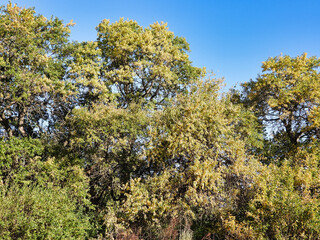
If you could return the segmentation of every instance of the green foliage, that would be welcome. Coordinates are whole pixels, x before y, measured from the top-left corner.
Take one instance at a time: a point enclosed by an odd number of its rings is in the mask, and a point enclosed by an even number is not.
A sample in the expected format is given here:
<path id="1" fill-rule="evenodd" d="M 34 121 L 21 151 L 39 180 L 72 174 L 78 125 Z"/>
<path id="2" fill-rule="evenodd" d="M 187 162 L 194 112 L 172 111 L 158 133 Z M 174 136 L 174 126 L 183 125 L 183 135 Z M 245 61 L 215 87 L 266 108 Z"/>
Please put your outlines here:
<path id="1" fill-rule="evenodd" d="M 118 200 L 121 196 L 120 186 L 144 171 L 145 160 L 143 159 L 145 137 L 148 120 L 146 111 L 140 109 L 139 105 L 130 105 L 127 109 L 117 108 L 111 105 L 94 105 L 91 109 L 85 108 L 74 109 L 72 117 L 67 118 L 67 124 L 70 131 L 70 136 L 69 143 L 66 147 L 70 154 L 77 153 L 76 157 L 85 165 L 87 173 L 90 179 L 91 193 L 95 203 L 100 204 L 105 204 L 109 199 Z"/>
<path id="2" fill-rule="evenodd" d="M 65 110 L 58 103 L 66 100 L 66 98 L 70 93 L 70 86 L 67 82 L 63 81 L 64 73 L 64 63 L 61 51 L 66 43 L 70 32 L 69 27 L 64 25 L 61 20 L 55 18 L 47 19 L 41 15 L 36 15 L 33 9 L 20 8 L 10 3 L 4 8 L 2 6 L 0 14 L 0 118 L 0 136 L 8 137 L 15 136 L 34 136 L 53 128 L 56 121 L 65 115 Z"/>
<path id="3" fill-rule="evenodd" d="M 221 157 L 221 165 L 228 165 L 233 163 L 232 157 L 228 159 L 228 152 L 233 155 L 233 148 L 236 149 L 240 146 L 243 147 L 243 139 L 255 139 L 248 142 L 248 147 L 251 141 L 256 143 L 260 141 L 261 137 L 255 129 L 251 127 L 254 123 L 254 116 L 240 107 L 231 103 L 228 96 L 224 97 L 219 97 L 220 80 L 209 80 L 207 81 L 198 81 L 193 85 L 188 93 L 178 95 L 172 106 L 165 108 L 162 114 L 155 114 L 159 117 L 152 131 L 154 139 L 150 144 L 150 148 L 152 149 L 151 158 L 154 163 L 158 162 L 158 156 L 160 161 L 171 161 L 175 158 L 180 167 L 184 167 L 184 160 L 193 159 L 193 161 L 207 158 L 214 159 Z M 227 147 L 231 150 L 224 153 L 226 156 L 219 156 L 219 150 Z M 174 165 L 173 162 L 168 162 L 169 165 Z"/>
<path id="4" fill-rule="evenodd" d="M 88 237 L 88 232 L 92 227 L 87 216 L 84 213 L 83 209 L 78 206 L 75 200 L 68 196 L 68 192 L 63 189 L 59 188 L 46 187 L 46 188 L 31 185 L 22 187 L 15 185 L 9 187 L 3 184 L 0 188 L 0 225 L 1 239 L 83 239 Z"/>
<path id="5" fill-rule="evenodd" d="M 197 82 L 188 93 L 178 95 L 176 100 L 171 105 L 155 113 L 149 132 L 150 136 L 147 147 L 146 158 L 150 167 L 149 177 L 143 177 L 131 180 L 126 186 L 126 198 L 118 213 L 123 226 L 143 228 L 142 232 L 153 232 L 155 236 L 161 237 L 161 229 L 165 229 L 173 218 L 184 219 L 180 224 L 192 224 L 195 238 L 200 239 L 209 232 L 214 233 L 218 236 L 223 236 L 228 233 L 220 219 L 226 215 L 236 213 L 236 217 L 241 219 L 244 209 L 254 194 L 255 188 L 253 184 L 254 177 L 259 170 L 259 163 L 247 153 L 245 143 L 238 134 L 241 124 L 238 122 L 246 123 L 241 118 L 241 108 L 232 104 L 228 99 L 223 97 L 219 99 L 219 81 L 213 80 L 202 82 Z"/>
<path id="6" fill-rule="evenodd" d="M 88 199 L 88 181 L 83 171 L 79 166 L 63 167 L 62 163 L 51 157 L 45 158 L 45 147 L 39 139 L 17 138 L 13 137 L 0 142 L 0 174 L 1 178 L 0 191 L 1 197 L 0 222 L 0 231 L 5 239 L 54 239 L 58 238 L 71 239 L 83 238 L 89 234 L 93 229 L 89 220 L 89 215 L 86 216 L 84 210 L 88 211 L 92 206 Z"/>
<path id="7" fill-rule="evenodd" d="M 319 123 L 320 75 L 317 69 L 320 65 L 320 60 L 315 57 L 307 58 L 306 54 L 293 58 L 286 56 L 282 56 L 268 59 L 262 66 L 263 73 L 256 81 L 252 81 L 244 84 L 245 102 L 250 105 L 266 127 L 266 131 L 271 132 L 268 137 L 284 147 L 278 148 L 278 152 L 273 151 L 269 154 L 284 158 L 287 152 L 295 151 L 297 145 L 308 143 L 314 139 L 319 139 Z"/>
<path id="8" fill-rule="evenodd" d="M 96 102 L 108 102 L 112 100 L 113 96 L 111 92 L 101 78 L 101 51 L 98 47 L 98 42 L 84 42 L 80 43 L 74 42 L 68 45 L 64 51 L 65 54 L 69 57 L 67 62 L 68 70 L 66 74 L 66 77 L 71 80 L 74 84 L 75 89 L 73 101 L 76 106 L 90 106 Z"/>
<path id="9" fill-rule="evenodd" d="M 98 35 L 97 42 L 68 42 L 70 24 L 65 25 L 58 18 L 47 19 L 33 10 L 18 7 L 9 3 L 0 13 L 0 230 L 2 239 L 147 239 L 317 239 L 320 234 L 319 168 L 320 156 L 320 102 L 319 59 L 315 57 L 308 58 L 306 54 L 293 58 L 286 56 L 271 58 L 262 64 L 263 74 L 255 80 L 243 84 L 243 92 L 233 90 L 228 94 L 221 94 L 221 81 L 214 79 L 203 80 L 204 69 L 193 67 L 188 55 L 189 47 L 184 38 L 175 36 L 164 23 L 155 23 L 145 28 L 132 21 L 121 19 L 113 24 L 104 19 L 97 27 Z"/>
<path id="10" fill-rule="evenodd" d="M 287 161 L 280 168 L 270 164 L 268 169 L 261 173 L 257 182 L 259 189 L 256 196 L 251 202 L 247 214 L 251 226 L 258 232 L 260 237 L 271 239 L 303 239 L 308 238 L 312 239 L 319 235 L 320 228 L 320 220 L 319 211 L 320 205 L 318 192 L 313 190 L 318 188 L 319 184 L 319 168 L 308 169 L 301 167 L 291 167 Z"/>
<path id="11" fill-rule="evenodd" d="M 9 139 L 0 141 L 0 169 L 1 183 L 9 186 L 17 184 L 22 186 L 35 185 L 45 187 L 49 186 L 62 187 L 71 196 L 79 201 L 79 203 L 86 205 L 90 205 L 87 199 L 87 192 L 88 182 L 87 178 L 84 174 L 83 169 L 79 166 L 64 166 L 64 159 L 56 159 L 53 157 L 45 157 L 45 146 L 39 139 L 17 138 L 13 137 Z"/>
<path id="12" fill-rule="evenodd" d="M 166 24 L 153 23 L 147 28 L 140 27 L 135 21 L 119 19 L 121 20 L 112 24 L 107 20 L 103 20 L 97 28 L 98 34 L 98 44 L 102 54 L 103 65 L 102 68 L 102 77 L 106 80 L 106 84 L 112 88 L 117 88 L 118 100 L 121 106 L 126 106 L 132 102 L 140 102 L 141 100 L 152 101 L 159 104 L 163 103 L 165 100 L 186 89 L 187 85 L 201 76 L 203 70 L 192 66 L 187 54 L 189 48 L 188 44 L 184 38 L 178 37 L 168 30 Z"/>
<path id="13" fill-rule="evenodd" d="M 26 169 L 32 161 L 32 159 L 37 159 L 43 152 L 44 148 L 40 141 L 41 140 L 25 139 L 21 139 L 13 137 L 7 140 L 0 140 L 0 168 L 1 182 L 6 183 L 12 181 L 16 178 L 18 173 L 20 173 Z"/>

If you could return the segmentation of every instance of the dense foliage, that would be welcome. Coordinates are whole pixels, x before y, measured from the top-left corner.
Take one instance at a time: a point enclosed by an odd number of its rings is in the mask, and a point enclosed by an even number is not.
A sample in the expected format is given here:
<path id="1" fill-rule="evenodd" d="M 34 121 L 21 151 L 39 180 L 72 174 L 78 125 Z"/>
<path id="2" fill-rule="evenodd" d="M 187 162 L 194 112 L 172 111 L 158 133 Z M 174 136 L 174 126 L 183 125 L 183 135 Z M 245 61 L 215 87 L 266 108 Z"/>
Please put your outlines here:
<path id="1" fill-rule="evenodd" d="M 69 37 L 71 24 L 65 24 L 57 18 L 48 19 L 32 10 L 10 4 L 1 8 L 0 22 L 0 239 L 317 239 L 320 234 L 320 74 L 318 70 L 320 59 L 304 54 L 296 57 L 282 56 L 270 58 L 262 64 L 262 73 L 257 79 L 243 84 L 241 90 L 233 90 L 227 93 L 221 93 L 221 80 L 206 77 L 205 70 L 193 66 L 188 56 L 189 46 L 184 38 L 176 36 L 162 23 L 155 23 L 145 28 L 134 21 L 121 19 L 114 23 L 104 19 L 97 27 L 98 36 L 95 42 L 70 42 Z"/>

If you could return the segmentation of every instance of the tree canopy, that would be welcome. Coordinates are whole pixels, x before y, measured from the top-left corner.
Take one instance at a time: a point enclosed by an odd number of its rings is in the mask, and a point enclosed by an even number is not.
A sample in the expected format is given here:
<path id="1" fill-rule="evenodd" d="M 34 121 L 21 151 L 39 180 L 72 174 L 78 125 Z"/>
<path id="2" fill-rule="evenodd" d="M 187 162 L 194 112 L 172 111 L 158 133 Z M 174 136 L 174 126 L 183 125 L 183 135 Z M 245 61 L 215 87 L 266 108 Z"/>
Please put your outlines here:
<path id="1" fill-rule="evenodd" d="M 187 53 L 189 46 L 184 38 L 176 36 L 168 30 L 167 25 L 163 23 L 155 23 L 146 28 L 140 27 L 136 21 L 120 19 L 120 21 L 113 23 L 105 19 L 97 26 L 98 36 L 97 42 L 101 53 L 103 63 L 101 72 L 102 77 L 107 80 L 108 85 L 115 88 L 118 95 L 119 102 L 123 107 L 133 102 L 144 100 L 148 102 L 162 103 L 179 92 L 183 91 L 188 85 L 200 77 L 203 70 L 192 66 Z"/>
<path id="2" fill-rule="evenodd" d="M 62 117 L 65 110 L 60 108 L 64 105 L 59 105 L 59 101 L 64 101 L 69 94 L 70 87 L 67 81 L 63 81 L 65 69 L 62 49 L 67 42 L 70 31 L 68 26 L 66 26 L 57 18 L 46 19 L 43 15 L 37 15 L 33 9 L 20 8 L 10 3 L 6 8 L 2 7 L 0 18 L 0 34 L 1 38 L 0 47 L 0 59 L 1 79 L 0 86 L 1 90 L 0 95 L 0 107 L 1 135 L 6 137 L 17 136 L 32 136 L 51 128 L 55 121 Z"/>
<path id="3" fill-rule="evenodd" d="M 320 134 L 319 122 L 320 80 L 319 82 L 320 74 L 318 68 L 320 65 L 320 59 L 314 57 L 308 58 L 306 54 L 293 58 L 289 56 L 282 56 L 270 58 L 262 64 L 262 68 L 263 74 L 257 78 L 257 81 L 251 81 L 244 84 L 244 89 L 246 101 L 251 105 L 258 117 L 263 123 L 265 130 L 269 132 L 269 137 L 273 138 L 279 144 L 283 144 L 283 150 L 289 152 L 302 144 L 307 144 L 313 141 L 319 140 Z"/>
<path id="4" fill-rule="evenodd" d="M 204 68 L 194 67 L 189 57 L 189 45 L 183 37 L 175 36 L 164 23 L 154 23 L 147 27 L 140 26 L 136 21 L 121 19 L 114 23 L 104 19 L 97 27 L 96 41 L 72 42 L 69 38 L 71 23 L 67 24 L 55 17 L 48 19 L 29 8 L 21 8 L 10 3 L 1 7 L 0 20 L 0 234 L 3 239 L 224 239 L 317 239 L 320 234 L 320 105 L 320 75 L 319 71 L 320 59 L 303 54 L 297 57 L 283 56 L 271 57 L 262 63 L 262 73 L 254 80 L 243 83 L 241 90 L 222 93 L 222 80 L 206 76 Z"/>

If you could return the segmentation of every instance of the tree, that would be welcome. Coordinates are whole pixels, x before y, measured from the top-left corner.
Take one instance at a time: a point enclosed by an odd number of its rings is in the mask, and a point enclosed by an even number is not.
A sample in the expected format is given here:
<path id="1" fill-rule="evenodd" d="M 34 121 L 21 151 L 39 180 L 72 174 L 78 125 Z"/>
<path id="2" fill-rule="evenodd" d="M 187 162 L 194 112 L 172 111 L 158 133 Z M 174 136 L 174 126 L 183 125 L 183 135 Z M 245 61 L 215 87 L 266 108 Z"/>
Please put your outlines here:
<path id="1" fill-rule="evenodd" d="M 71 86 L 64 78 L 65 68 L 62 50 L 67 42 L 70 30 L 69 25 L 65 25 L 57 18 L 46 19 L 43 15 L 36 15 L 33 9 L 20 8 L 10 3 L 4 8 L 2 6 L 0 16 L 0 127 L 0 136 L 8 137 L 15 136 L 37 136 L 42 132 L 52 129 L 57 120 L 64 116 L 67 110 L 63 108 L 65 104 L 58 105 L 58 102 L 66 101 L 67 96 L 70 94 Z"/>
<path id="2" fill-rule="evenodd" d="M 247 132 L 243 130 L 254 123 L 247 120 L 251 119 L 243 114 L 245 110 L 238 106 L 231 103 L 228 96 L 219 96 L 220 80 L 209 80 L 195 82 L 187 92 L 178 94 L 169 106 L 155 112 L 149 127 L 149 136 L 146 145 L 145 159 L 148 165 L 146 174 L 131 179 L 124 187 L 125 198 L 123 202 L 115 212 L 118 217 L 118 223 L 132 229 L 142 229 L 141 238 L 146 237 L 148 233 L 154 236 L 153 238 L 161 239 L 161 233 L 175 219 L 179 219 L 177 229 L 193 230 L 195 239 L 201 239 L 207 234 L 213 233 L 216 238 L 230 236 L 225 220 L 231 215 L 240 222 L 245 215 L 245 210 L 250 200 L 254 196 L 255 190 L 254 180 L 260 168 L 260 164 L 247 150 L 246 140 L 257 136 L 256 132 Z"/>
<path id="3" fill-rule="evenodd" d="M 134 21 L 127 21 L 121 20 L 112 24 L 107 20 L 102 21 L 97 27 L 98 35 L 98 45 L 102 55 L 102 65 L 101 75 L 110 89 L 116 89 L 120 106 L 127 106 L 132 102 L 138 102 L 143 100 L 147 102 L 153 101 L 158 104 L 164 103 L 167 99 L 186 89 L 187 85 L 201 76 L 203 70 L 192 66 L 187 54 L 189 48 L 188 44 L 184 38 L 178 37 L 168 30 L 166 24 L 162 23 L 155 23 L 146 28 L 141 27 Z"/>
<path id="4" fill-rule="evenodd" d="M 320 127 L 319 123 L 320 111 L 320 72 L 317 70 L 320 65 L 320 59 L 314 57 L 308 58 L 306 54 L 293 58 L 286 56 L 270 58 L 262 64 L 263 74 L 253 81 L 243 84 L 246 105 L 251 107 L 265 127 L 266 132 L 270 132 L 265 136 L 282 145 L 283 152 L 278 148 L 279 153 L 275 154 L 278 156 L 284 155 L 287 149 L 293 150 L 298 146 L 320 138 Z"/>
<path id="5" fill-rule="evenodd" d="M 88 108 L 84 108 L 74 109 L 71 115 L 66 120 L 66 126 L 70 131 L 69 143 L 64 147 L 67 152 L 68 159 L 76 158 L 80 160 L 80 164 L 84 166 L 90 179 L 92 201 L 96 204 L 103 207 L 110 200 L 119 201 L 123 197 L 120 192 L 121 186 L 137 175 L 141 175 L 146 164 L 143 158 L 144 151 L 147 134 L 146 133 L 150 119 L 147 116 L 147 112 L 138 105 L 131 105 L 125 109 L 110 105 L 96 104 Z"/>

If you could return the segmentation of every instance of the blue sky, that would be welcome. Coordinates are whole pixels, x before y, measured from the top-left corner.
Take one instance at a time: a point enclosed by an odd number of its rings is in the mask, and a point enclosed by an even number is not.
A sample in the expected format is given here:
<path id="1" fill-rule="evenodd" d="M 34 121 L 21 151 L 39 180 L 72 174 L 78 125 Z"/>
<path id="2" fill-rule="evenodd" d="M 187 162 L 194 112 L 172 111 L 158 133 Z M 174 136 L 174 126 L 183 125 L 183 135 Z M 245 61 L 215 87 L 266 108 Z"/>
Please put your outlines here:
<path id="1" fill-rule="evenodd" d="M 79 41 L 95 40 L 96 36 L 95 27 L 104 19 L 109 19 L 113 22 L 118 20 L 122 17 L 135 20 L 141 25 L 145 27 L 154 22 L 167 21 L 169 29 L 179 36 L 184 36 L 189 43 L 191 50 L 190 57 L 196 67 L 206 67 L 208 71 L 213 71 L 217 77 L 224 77 L 227 88 L 254 78 L 261 72 L 261 63 L 269 57 L 273 57 L 281 54 L 295 56 L 307 52 L 309 56 L 320 56 L 320 0 L 213 0 L 209 1 L 201 0 L 194 1 L 168 0 L 156 1 L 148 0 L 35 0 L 12 0 L 12 3 L 28 7 L 34 6 L 37 12 L 48 17 L 54 15 L 68 23 L 72 18 L 76 25 L 72 30 L 71 39 Z M 0 0 L 5 5 L 7 0 Z"/>

